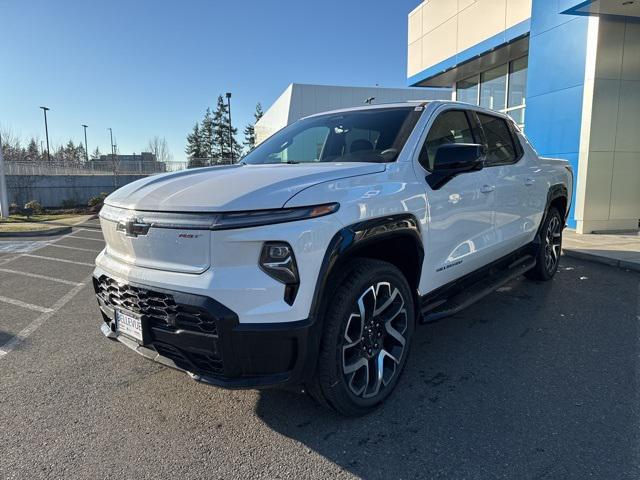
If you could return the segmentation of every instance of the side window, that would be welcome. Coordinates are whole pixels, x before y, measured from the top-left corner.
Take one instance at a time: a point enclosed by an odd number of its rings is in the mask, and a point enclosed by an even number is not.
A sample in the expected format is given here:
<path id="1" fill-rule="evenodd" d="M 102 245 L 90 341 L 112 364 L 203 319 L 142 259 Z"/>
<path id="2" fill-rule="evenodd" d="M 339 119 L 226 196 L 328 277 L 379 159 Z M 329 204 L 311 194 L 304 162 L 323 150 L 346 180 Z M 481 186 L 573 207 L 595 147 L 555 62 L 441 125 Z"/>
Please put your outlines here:
<path id="1" fill-rule="evenodd" d="M 436 152 L 441 145 L 453 143 L 475 143 L 473 135 L 465 112 L 461 110 L 452 110 L 441 113 L 436 119 L 432 125 L 428 133 L 420 155 L 420 162 L 425 169 L 432 171 Z"/>
<path id="2" fill-rule="evenodd" d="M 485 135 L 487 146 L 486 166 L 502 165 L 513 163 L 517 160 L 518 156 L 510 128 L 505 120 L 501 118 L 489 115 L 478 113 L 478 117 Z"/>

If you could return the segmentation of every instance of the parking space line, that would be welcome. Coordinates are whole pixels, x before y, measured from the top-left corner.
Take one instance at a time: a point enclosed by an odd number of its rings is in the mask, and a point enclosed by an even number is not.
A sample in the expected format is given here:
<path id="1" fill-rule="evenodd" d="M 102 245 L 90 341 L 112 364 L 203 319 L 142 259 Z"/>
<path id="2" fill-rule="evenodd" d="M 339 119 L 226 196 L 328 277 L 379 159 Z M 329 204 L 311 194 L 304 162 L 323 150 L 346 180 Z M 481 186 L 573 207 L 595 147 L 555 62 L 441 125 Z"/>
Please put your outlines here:
<path id="1" fill-rule="evenodd" d="M 10 269 L 0 268 L 0 272 L 8 273 L 30 277 L 64 284 L 74 286 L 79 285 L 79 282 L 75 282 L 71 281 L 43 275 L 32 273 L 15 270 Z"/>
<path id="2" fill-rule="evenodd" d="M 62 245 L 57 243 L 53 243 L 48 245 L 48 246 L 52 247 L 61 248 L 80 251 L 84 251 L 94 253 L 99 253 L 99 249 L 98 251 L 92 249 L 76 247 L 72 246 Z"/>
<path id="3" fill-rule="evenodd" d="M 50 246 L 61 240 L 68 237 L 72 235 L 73 232 L 66 234 L 50 242 L 46 243 L 45 243 L 40 247 L 31 251 L 36 251 L 46 247 L 46 246 Z M 8 263 L 12 261 L 27 255 L 27 253 L 21 253 L 21 254 L 11 257 L 0 260 L 0 265 L 3 265 Z"/>
<path id="4" fill-rule="evenodd" d="M 45 313 L 43 313 L 15 336 L 2 346 L 0 346 L 0 360 L 13 350 L 46 321 L 63 307 L 68 302 L 80 292 L 83 287 L 90 281 L 92 276 L 90 275 L 79 284 L 62 297 Z"/>
<path id="5" fill-rule="evenodd" d="M 71 260 L 63 259 L 52 257 L 39 255 L 29 254 L 24 254 L 23 256 L 31 258 L 35 258 L 47 260 L 73 264 L 85 266 L 94 267 L 95 265 L 94 263 L 82 262 L 75 261 Z"/>
<path id="6" fill-rule="evenodd" d="M 70 235 L 66 238 L 73 238 L 86 240 L 102 242 L 104 243 L 104 239 L 101 239 L 83 236 L 71 235 Z"/>
<path id="7" fill-rule="evenodd" d="M 31 304 L 14 299 L 2 296 L 0 296 L 0 302 L 10 304 L 24 308 L 36 311 L 43 313 L 49 313 L 53 310 L 51 308 L 43 307 L 36 305 Z"/>
<path id="8" fill-rule="evenodd" d="M 102 232 L 101 227 L 99 227 L 94 229 L 84 228 L 80 228 L 76 229 L 76 232 L 80 232 L 82 231 L 90 233 L 98 233 L 102 234 Z"/>

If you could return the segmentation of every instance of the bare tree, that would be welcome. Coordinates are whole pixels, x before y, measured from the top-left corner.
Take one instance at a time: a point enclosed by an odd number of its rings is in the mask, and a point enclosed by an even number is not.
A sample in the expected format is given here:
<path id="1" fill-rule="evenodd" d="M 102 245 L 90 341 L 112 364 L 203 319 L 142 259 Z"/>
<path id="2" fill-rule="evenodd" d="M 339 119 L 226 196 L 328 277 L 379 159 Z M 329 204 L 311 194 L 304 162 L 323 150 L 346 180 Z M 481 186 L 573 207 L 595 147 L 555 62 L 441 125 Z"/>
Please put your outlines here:
<path id="1" fill-rule="evenodd" d="M 147 150 L 154 154 L 158 162 L 169 162 L 173 160 L 173 156 L 169 150 L 167 142 L 164 137 L 154 136 L 148 143 Z"/>

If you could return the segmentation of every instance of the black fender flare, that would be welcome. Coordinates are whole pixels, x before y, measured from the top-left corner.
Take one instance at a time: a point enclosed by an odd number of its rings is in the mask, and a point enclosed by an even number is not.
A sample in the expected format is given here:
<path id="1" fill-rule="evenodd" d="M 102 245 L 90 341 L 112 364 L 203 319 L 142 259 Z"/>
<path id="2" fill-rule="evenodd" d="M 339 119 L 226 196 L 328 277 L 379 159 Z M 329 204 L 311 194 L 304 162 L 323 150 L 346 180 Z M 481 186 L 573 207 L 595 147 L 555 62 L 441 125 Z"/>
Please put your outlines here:
<path id="1" fill-rule="evenodd" d="M 424 256 L 424 251 L 421 234 L 420 223 L 414 214 L 407 213 L 399 213 L 361 221 L 342 228 L 333 236 L 325 252 L 318 275 L 309 314 L 312 324 L 309 340 L 308 350 L 311 361 L 307 371 L 307 379 L 314 373 L 322 335 L 324 320 L 322 313 L 322 300 L 327 289 L 329 279 L 337 267 L 360 248 L 382 240 L 400 235 L 412 237 L 416 243 L 421 266 Z"/>
<path id="2" fill-rule="evenodd" d="M 536 245 L 541 245 L 541 230 L 546 220 L 551 203 L 555 200 L 562 197 L 566 198 L 567 206 L 563 221 L 566 221 L 568 217 L 571 205 L 568 196 L 568 190 L 565 184 L 559 183 L 557 184 L 551 185 L 547 193 L 547 197 L 542 218 L 537 230 L 533 243 Z"/>

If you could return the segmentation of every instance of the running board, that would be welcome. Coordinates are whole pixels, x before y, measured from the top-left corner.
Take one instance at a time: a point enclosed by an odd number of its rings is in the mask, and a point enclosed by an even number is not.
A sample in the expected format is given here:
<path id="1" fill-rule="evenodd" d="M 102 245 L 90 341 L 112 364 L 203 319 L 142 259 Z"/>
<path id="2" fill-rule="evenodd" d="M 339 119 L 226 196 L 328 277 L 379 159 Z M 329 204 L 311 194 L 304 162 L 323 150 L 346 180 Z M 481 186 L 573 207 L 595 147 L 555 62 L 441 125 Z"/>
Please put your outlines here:
<path id="1" fill-rule="evenodd" d="M 505 284 L 528 271 L 534 267 L 536 262 L 534 258 L 530 255 L 525 255 L 511 264 L 505 269 L 499 270 L 487 277 L 483 277 L 481 282 L 471 286 L 464 291 L 448 299 L 443 299 L 429 304 L 423 307 L 422 312 L 421 323 L 431 323 L 455 314 L 459 312 L 493 292 Z"/>

